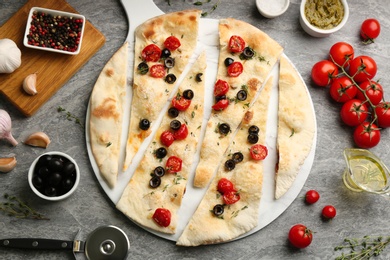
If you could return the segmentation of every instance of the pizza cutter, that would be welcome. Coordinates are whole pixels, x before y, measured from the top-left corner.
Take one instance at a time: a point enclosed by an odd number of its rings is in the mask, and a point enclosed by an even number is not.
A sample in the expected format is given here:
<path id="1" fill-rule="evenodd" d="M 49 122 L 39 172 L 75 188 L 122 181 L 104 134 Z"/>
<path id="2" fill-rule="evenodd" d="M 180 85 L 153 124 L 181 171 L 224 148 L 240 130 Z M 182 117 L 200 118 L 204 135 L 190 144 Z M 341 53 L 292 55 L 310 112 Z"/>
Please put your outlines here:
<path id="1" fill-rule="evenodd" d="M 88 235 L 86 241 L 77 240 L 71 241 L 51 239 L 33 238 L 22 238 L 0 239 L 0 247 L 9 248 L 27 249 L 46 250 L 72 250 L 76 257 L 76 253 L 85 253 L 86 258 L 89 260 L 119 260 L 126 259 L 130 246 L 128 238 L 124 232 L 117 227 L 110 225 L 105 226 L 101 226 Z"/>

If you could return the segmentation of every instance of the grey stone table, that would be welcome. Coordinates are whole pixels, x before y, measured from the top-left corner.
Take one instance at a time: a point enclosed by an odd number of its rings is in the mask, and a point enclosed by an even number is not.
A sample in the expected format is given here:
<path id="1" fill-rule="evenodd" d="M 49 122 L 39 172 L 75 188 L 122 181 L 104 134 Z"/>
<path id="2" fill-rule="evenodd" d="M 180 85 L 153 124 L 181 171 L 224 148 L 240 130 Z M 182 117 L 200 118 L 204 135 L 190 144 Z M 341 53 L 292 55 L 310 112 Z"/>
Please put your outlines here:
<path id="1" fill-rule="evenodd" d="M 333 259 L 340 254 L 332 249 L 347 237 L 362 237 L 366 235 L 390 235 L 389 218 L 390 214 L 389 199 L 380 196 L 350 192 L 344 187 L 341 177 L 345 164 L 341 154 L 344 148 L 353 147 L 350 128 L 344 127 L 339 118 L 339 106 L 331 101 L 326 89 L 312 87 L 309 71 L 315 62 L 326 57 L 331 45 L 339 41 L 347 41 L 355 47 L 356 53 L 370 55 L 376 60 L 379 66 L 377 77 L 385 88 L 385 98 L 390 98 L 390 51 L 390 3 L 385 0 L 350 0 L 350 19 L 343 29 L 327 38 L 314 38 L 306 34 L 299 25 L 299 0 L 292 0 L 286 13 L 276 19 L 266 19 L 258 13 L 254 0 L 246 1 L 220 0 L 215 11 L 209 12 L 216 0 L 197 6 L 208 12 L 208 18 L 234 17 L 250 23 L 266 32 L 283 46 L 286 54 L 299 70 L 308 85 L 314 105 L 318 126 L 318 139 L 314 163 L 310 174 L 299 196 L 281 216 L 260 231 L 246 238 L 230 243 L 192 248 L 176 247 L 174 243 L 160 238 L 147 232 L 130 221 L 116 209 L 99 186 L 91 167 L 86 149 L 84 129 L 73 122 L 66 120 L 65 115 L 57 112 L 57 107 L 61 106 L 84 122 L 90 93 L 101 70 L 111 56 L 125 40 L 128 28 L 126 15 L 119 1 L 93 0 L 69 0 L 70 4 L 81 13 L 106 36 L 106 43 L 34 116 L 26 118 L 4 98 L 0 95 L 0 108 L 8 111 L 13 120 L 13 134 L 20 143 L 32 131 L 44 131 L 51 136 L 52 142 L 47 150 L 60 150 L 76 158 L 82 173 L 81 184 L 75 194 L 68 199 L 57 203 L 44 202 L 33 194 L 27 183 L 27 172 L 30 164 L 44 150 L 21 145 L 14 147 L 0 140 L 0 157 L 15 154 L 18 159 L 18 165 L 12 172 L 0 175 L 0 194 L 8 193 L 20 197 L 34 208 L 50 217 L 50 221 L 19 220 L 0 214 L 0 238 L 21 236 L 72 239 L 80 230 L 80 237 L 85 239 L 88 233 L 101 225 L 112 224 L 122 228 L 128 236 L 131 243 L 130 259 Z M 70 252 L 49 252 L 0 249 L 0 259 L 74 259 Z M 313 242 L 308 248 L 299 251 L 290 246 L 287 239 L 289 228 L 296 223 L 303 223 L 315 231 Z M 375 44 L 366 46 L 361 44 L 358 34 L 361 22 L 367 17 L 376 17 L 382 24 L 382 32 Z M 0 5 L 0 25 L 6 22 L 26 1 L 22 0 L 1 0 Z M 193 8 L 193 0 L 157 0 L 156 4 L 164 12 Z M 386 162 L 390 163 L 390 131 L 384 130 L 380 144 L 371 150 Z M 331 221 L 323 221 L 320 216 L 321 208 L 327 204 L 332 204 L 337 208 L 338 216 Z M 321 195 L 320 201 L 312 206 L 305 205 L 302 198 L 308 189 L 317 189 Z M 390 259 L 390 247 L 381 254 L 377 259 Z"/>

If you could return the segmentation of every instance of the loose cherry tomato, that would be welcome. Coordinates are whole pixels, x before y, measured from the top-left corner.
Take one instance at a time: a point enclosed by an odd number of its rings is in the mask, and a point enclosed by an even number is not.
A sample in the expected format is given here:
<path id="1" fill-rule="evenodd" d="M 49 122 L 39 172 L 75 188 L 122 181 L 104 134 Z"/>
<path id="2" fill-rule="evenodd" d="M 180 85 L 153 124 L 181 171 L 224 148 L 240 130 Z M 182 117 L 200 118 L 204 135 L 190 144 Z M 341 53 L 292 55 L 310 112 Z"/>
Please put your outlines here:
<path id="1" fill-rule="evenodd" d="M 188 129 L 186 124 L 181 124 L 180 128 L 176 131 L 173 133 L 175 140 L 184 140 L 188 135 Z"/>
<path id="2" fill-rule="evenodd" d="M 353 135 L 356 145 L 360 147 L 360 148 L 364 148 L 366 149 L 371 148 L 377 145 L 380 141 L 380 137 L 381 135 L 379 130 L 375 124 L 371 124 L 371 126 L 369 122 L 364 122 L 356 128 Z"/>
<path id="3" fill-rule="evenodd" d="M 229 84 L 225 81 L 220 79 L 215 83 L 214 88 L 214 96 L 221 96 L 226 95 L 230 88 Z"/>
<path id="4" fill-rule="evenodd" d="M 190 105 L 191 104 L 191 100 L 189 99 L 187 99 L 180 95 L 176 95 L 172 100 L 172 102 L 171 102 L 173 107 L 180 111 L 185 111 Z"/>
<path id="5" fill-rule="evenodd" d="M 374 42 L 374 38 L 375 39 L 379 36 L 381 28 L 380 29 L 380 24 L 378 20 L 371 18 L 372 19 L 367 19 L 362 23 L 360 33 L 361 36 L 365 42 L 366 43 L 370 43 Z"/>
<path id="6" fill-rule="evenodd" d="M 352 59 L 354 58 L 354 51 L 353 47 L 349 43 L 343 42 L 336 42 L 331 48 L 329 53 L 331 62 L 332 61 L 339 66 L 347 67 Z"/>
<path id="7" fill-rule="evenodd" d="M 319 199 L 320 197 L 319 193 L 315 190 L 310 190 L 308 191 L 307 191 L 305 196 L 305 200 L 308 204 L 312 204 L 316 203 Z"/>
<path id="8" fill-rule="evenodd" d="M 354 98 L 356 95 L 358 90 L 351 80 L 346 76 L 342 76 L 342 77 L 334 79 L 334 80 L 331 85 L 329 91 L 332 98 L 337 102 L 343 103 Z"/>
<path id="9" fill-rule="evenodd" d="M 240 196 L 238 192 L 236 191 L 232 190 L 227 192 L 226 192 L 222 195 L 224 203 L 224 204 L 229 205 L 233 204 L 240 200 Z"/>
<path id="10" fill-rule="evenodd" d="M 167 172 L 172 173 L 176 173 L 181 171 L 182 167 L 182 161 L 179 157 L 175 156 L 170 156 L 172 157 L 169 157 L 166 163 L 166 166 Z"/>
<path id="11" fill-rule="evenodd" d="M 342 120 L 346 125 L 351 126 L 357 126 L 361 124 L 367 119 L 369 111 L 365 103 L 364 103 L 360 100 L 356 99 L 352 99 L 344 103 L 341 109 L 340 114 Z"/>
<path id="12" fill-rule="evenodd" d="M 268 150 L 266 146 L 259 144 L 254 144 L 250 149 L 250 154 L 252 158 L 252 159 L 257 160 L 262 160 L 266 158 L 268 154 Z"/>
<path id="13" fill-rule="evenodd" d="M 168 209 L 162 208 L 157 208 L 154 213 L 152 218 L 157 224 L 163 227 L 167 227 L 170 225 L 171 219 L 171 213 Z"/>
<path id="14" fill-rule="evenodd" d="M 334 206 L 330 205 L 326 205 L 323 209 L 322 212 L 322 216 L 327 219 L 333 219 L 336 215 L 336 210 Z"/>
<path id="15" fill-rule="evenodd" d="M 325 87 L 329 85 L 337 75 L 338 73 L 338 67 L 332 62 L 328 60 L 324 60 L 317 62 L 313 67 L 311 71 L 311 77 L 314 83 L 318 86 Z"/>
<path id="16" fill-rule="evenodd" d="M 228 66 L 227 71 L 228 75 L 231 77 L 238 77 L 243 71 L 243 64 L 242 66 L 241 62 L 233 62 L 232 64 Z"/>
<path id="17" fill-rule="evenodd" d="M 181 46 L 180 40 L 176 37 L 174 36 L 170 36 L 164 41 L 164 45 L 168 50 L 173 51 L 177 49 Z"/>
<path id="18" fill-rule="evenodd" d="M 381 102 L 376 106 L 375 111 L 378 118 L 377 119 L 378 126 L 386 128 L 386 127 L 390 127 L 390 102 Z"/>
<path id="19" fill-rule="evenodd" d="M 228 99 L 222 99 L 220 100 L 215 104 L 212 106 L 213 109 L 217 111 L 221 111 L 227 108 L 229 104 L 229 103 Z"/>
<path id="20" fill-rule="evenodd" d="M 229 47 L 230 51 L 234 53 L 241 52 L 242 52 L 245 47 L 245 42 L 240 36 L 234 35 L 230 37 L 229 43 Z"/>
<path id="21" fill-rule="evenodd" d="M 373 105 L 377 105 L 378 104 L 382 101 L 383 97 L 383 90 L 382 86 L 378 83 L 374 81 L 367 80 L 359 84 L 359 86 L 365 93 Z M 364 92 L 358 91 L 356 97 L 356 98 L 361 100 L 366 102 L 366 98 L 363 93 Z"/>
<path id="22" fill-rule="evenodd" d="M 161 50 L 158 46 L 154 44 L 150 44 L 143 49 L 141 53 L 141 56 L 144 61 L 151 62 L 156 62 L 160 59 L 162 51 Z"/>
<path id="23" fill-rule="evenodd" d="M 233 183 L 229 180 L 225 178 L 221 178 L 218 182 L 217 189 L 221 194 L 224 194 L 230 191 L 235 191 Z"/>
<path id="24" fill-rule="evenodd" d="M 168 147 L 174 142 L 175 138 L 173 133 L 169 131 L 165 131 L 161 134 L 160 139 L 161 143 L 165 146 Z"/>
<path id="25" fill-rule="evenodd" d="M 157 78 L 162 78 L 166 75 L 166 71 L 164 65 L 160 64 L 156 64 L 150 67 L 150 73 L 152 77 Z"/>
<path id="26" fill-rule="evenodd" d="M 352 76 L 356 82 L 360 83 L 369 79 L 371 79 L 376 75 L 377 69 L 377 65 L 375 61 L 375 60 L 368 56 L 360 55 L 362 56 L 355 57 L 350 63 L 349 72 L 350 76 Z"/>
<path id="27" fill-rule="evenodd" d="M 312 241 L 313 235 L 312 236 L 312 231 L 305 226 L 301 224 L 296 224 L 291 228 L 289 232 L 288 237 L 289 240 L 292 245 L 298 248 L 304 248 L 310 245 Z"/>

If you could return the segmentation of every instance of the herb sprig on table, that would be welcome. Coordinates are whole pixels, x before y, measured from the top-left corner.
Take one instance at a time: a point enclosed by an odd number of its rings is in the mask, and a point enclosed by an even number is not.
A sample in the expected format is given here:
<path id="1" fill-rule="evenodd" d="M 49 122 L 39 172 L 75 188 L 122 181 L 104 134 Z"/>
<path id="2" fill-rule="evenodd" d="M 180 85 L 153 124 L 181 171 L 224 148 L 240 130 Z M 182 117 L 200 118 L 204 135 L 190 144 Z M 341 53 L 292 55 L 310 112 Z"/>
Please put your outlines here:
<path id="1" fill-rule="evenodd" d="M 217 3 L 213 4 L 210 10 L 211 11 L 206 12 L 202 12 L 201 15 L 203 17 L 204 17 L 216 10 L 221 1 L 222 0 L 218 0 Z M 211 2 L 211 0 L 206 0 L 202 1 L 196 1 L 193 3 L 192 4 L 196 6 L 204 6 L 202 5 L 207 4 Z M 171 0 L 166 0 L 166 2 L 167 2 L 170 7 L 171 5 Z"/>
<path id="2" fill-rule="evenodd" d="M 70 121 L 76 121 L 74 122 L 84 128 L 83 124 L 82 124 L 80 119 L 76 116 L 60 106 L 57 109 L 57 110 L 59 113 L 64 112 L 66 115 L 66 119 Z"/>
<path id="3" fill-rule="evenodd" d="M 384 237 L 381 236 L 377 237 L 365 236 L 361 239 L 351 238 L 353 239 L 348 238 L 344 239 L 344 244 L 335 247 L 335 251 L 350 250 L 348 253 L 342 253 L 341 256 L 337 257 L 336 260 L 360 260 L 369 259 L 373 256 L 378 256 L 385 248 L 390 242 L 390 236 Z"/>
<path id="4" fill-rule="evenodd" d="M 11 196 L 7 194 L 3 194 L 5 195 L 3 196 L 6 201 L 4 202 L 0 202 L 0 211 L 2 211 L 9 216 L 15 217 L 21 219 L 26 219 L 45 220 L 50 220 L 42 214 L 33 209 L 24 202 L 15 196 Z"/>

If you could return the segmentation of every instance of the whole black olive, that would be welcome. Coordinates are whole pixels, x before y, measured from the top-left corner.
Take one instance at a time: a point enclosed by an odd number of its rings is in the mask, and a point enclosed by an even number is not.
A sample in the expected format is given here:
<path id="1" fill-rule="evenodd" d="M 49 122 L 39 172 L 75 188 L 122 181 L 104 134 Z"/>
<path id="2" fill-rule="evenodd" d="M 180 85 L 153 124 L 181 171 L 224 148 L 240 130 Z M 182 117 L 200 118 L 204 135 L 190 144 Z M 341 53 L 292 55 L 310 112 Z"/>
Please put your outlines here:
<path id="1" fill-rule="evenodd" d="M 67 191 L 68 191 L 73 187 L 74 183 L 70 178 L 68 178 L 62 181 L 62 186 L 66 192 Z"/>
<path id="2" fill-rule="evenodd" d="M 170 123 L 170 127 L 172 130 L 176 130 L 180 129 L 181 125 L 181 122 L 178 120 L 172 120 Z"/>
<path id="3" fill-rule="evenodd" d="M 141 119 L 139 123 L 139 128 L 142 130 L 148 130 L 150 126 L 150 121 L 147 119 Z"/>
<path id="4" fill-rule="evenodd" d="M 228 124 L 224 123 L 223 123 L 221 124 L 220 124 L 218 128 L 219 128 L 219 132 L 224 135 L 227 135 L 230 131 L 230 126 Z"/>
<path id="5" fill-rule="evenodd" d="M 164 63 L 165 67 L 169 69 L 174 67 L 175 65 L 175 59 L 171 57 L 167 57 L 164 61 Z"/>
<path id="6" fill-rule="evenodd" d="M 195 78 L 196 82 L 202 82 L 202 78 L 201 78 L 203 75 L 203 73 L 197 73 Z"/>
<path id="7" fill-rule="evenodd" d="M 223 214 L 224 212 L 224 206 L 220 204 L 218 204 L 213 207 L 213 212 L 215 216 L 219 216 Z"/>
<path id="8" fill-rule="evenodd" d="M 235 164 L 236 164 L 234 160 L 232 159 L 230 159 L 226 161 L 225 164 L 225 169 L 229 171 L 233 170 L 235 168 Z"/>
<path id="9" fill-rule="evenodd" d="M 170 109 L 169 107 L 168 114 L 171 118 L 176 118 L 179 114 L 179 110 L 175 109 L 177 108 L 172 107 Z"/>
<path id="10" fill-rule="evenodd" d="M 38 174 L 41 178 L 45 179 L 49 174 L 50 172 L 47 166 L 43 166 L 38 169 Z"/>
<path id="11" fill-rule="evenodd" d="M 258 142 L 259 138 L 257 134 L 249 134 L 247 138 L 247 141 L 251 144 L 256 144 Z"/>
<path id="12" fill-rule="evenodd" d="M 49 182 L 50 185 L 55 186 L 56 186 L 61 182 L 62 178 L 61 174 L 57 172 L 54 172 L 53 174 L 52 172 L 48 178 Z"/>
<path id="13" fill-rule="evenodd" d="M 73 172 L 74 174 L 76 167 L 75 169 L 75 165 L 72 162 L 68 161 L 70 162 L 66 162 L 64 165 L 63 169 L 63 173 L 68 176 L 68 175 L 72 175 Z"/>
<path id="14" fill-rule="evenodd" d="M 60 158 L 54 157 L 50 160 L 50 161 L 48 165 L 49 170 L 52 172 L 58 172 L 62 171 L 63 167 L 63 162 Z"/>
<path id="15" fill-rule="evenodd" d="M 192 100 L 194 96 L 194 92 L 190 89 L 188 89 L 183 92 L 183 96 L 185 99 Z"/>
<path id="16" fill-rule="evenodd" d="M 228 57 L 228 58 L 225 59 L 224 63 L 226 67 L 230 66 L 234 61 L 233 59 Z"/>
<path id="17" fill-rule="evenodd" d="M 250 134 L 258 134 L 260 130 L 259 129 L 256 125 L 253 125 L 249 127 L 248 132 Z"/>
<path id="18" fill-rule="evenodd" d="M 168 74 L 165 78 L 165 82 L 167 82 L 169 84 L 173 84 L 176 80 L 176 76 L 173 74 Z"/>
<path id="19" fill-rule="evenodd" d="M 144 75 L 149 71 L 149 67 L 147 63 L 145 62 L 141 62 L 137 67 L 138 72 L 143 75 Z"/>
<path id="20" fill-rule="evenodd" d="M 246 100 L 247 98 L 247 92 L 244 90 L 240 90 L 239 92 L 238 90 L 237 96 L 236 94 L 237 100 L 242 101 Z"/>
<path id="21" fill-rule="evenodd" d="M 165 48 L 166 49 L 163 49 L 161 54 L 161 58 L 168 58 L 171 54 L 170 50 Z"/>
<path id="22" fill-rule="evenodd" d="M 233 154 L 232 158 L 235 163 L 239 163 L 239 162 L 243 161 L 244 156 L 243 155 L 241 152 L 237 152 Z"/>
<path id="23" fill-rule="evenodd" d="M 165 147 L 161 147 L 157 149 L 155 155 L 156 153 L 156 157 L 160 159 L 164 158 L 167 154 L 167 151 Z"/>
<path id="24" fill-rule="evenodd" d="M 34 177 L 33 175 L 32 182 L 35 188 L 39 189 L 43 187 L 44 186 L 44 182 L 42 178 L 39 176 L 35 175 Z"/>
<path id="25" fill-rule="evenodd" d="M 57 195 L 57 189 L 53 187 L 46 187 L 45 190 L 45 194 L 50 197 L 53 197 Z"/>
<path id="26" fill-rule="evenodd" d="M 155 168 L 153 172 L 154 176 L 156 176 L 161 177 L 165 175 L 165 169 L 161 166 L 159 166 Z"/>
<path id="27" fill-rule="evenodd" d="M 156 188 L 160 186 L 161 184 L 161 178 L 157 176 L 154 176 L 150 179 L 149 184 L 151 188 Z"/>

